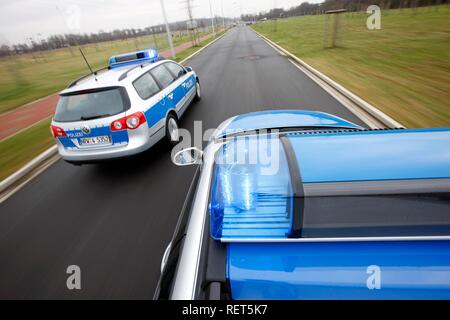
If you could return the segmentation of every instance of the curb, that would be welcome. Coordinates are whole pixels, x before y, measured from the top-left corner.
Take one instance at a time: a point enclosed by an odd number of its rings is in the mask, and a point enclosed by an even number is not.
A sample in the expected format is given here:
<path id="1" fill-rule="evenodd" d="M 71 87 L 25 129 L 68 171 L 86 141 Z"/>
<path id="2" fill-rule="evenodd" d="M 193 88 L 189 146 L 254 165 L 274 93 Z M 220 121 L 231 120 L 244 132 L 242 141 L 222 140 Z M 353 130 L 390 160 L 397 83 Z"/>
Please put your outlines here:
<path id="1" fill-rule="evenodd" d="M 0 203 L 7 198 L 3 196 L 9 189 L 20 181 L 25 177 L 34 171 L 53 156 L 57 155 L 57 147 L 58 146 L 54 145 L 33 159 L 22 167 L 17 171 L 0 182 Z M 208 43 L 192 54 L 178 63 L 184 63 L 208 47 L 223 37 L 228 33 L 230 29 L 228 29 L 222 35 Z M 11 193 L 6 196 L 8 197 L 13 194 Z"/>
<path id="2" fill-rule="evenodd" d="M 17 171 L 2 181 L 0 183 L 0 195 L 6 190 L 13 185 L 18 181 L 37 168 L 44 162 L 53 156 L 57 153 L 57 146 L 55 145 L 42 153 L 29 162 Z"/>
<path id="3" fill-rule="evenodd" d="M 325 75 L 282 47 L 258 32 L 252 28 L 253 31 L 260 37 L 274 47 L 296 62 L 303 67 L 337 91 L 356 105 L 360 108 L 368 113 L 373 117 L 385 125 L 390 128 L 405 128 L 402 124 L 398 122 L 361 98 Z"/>

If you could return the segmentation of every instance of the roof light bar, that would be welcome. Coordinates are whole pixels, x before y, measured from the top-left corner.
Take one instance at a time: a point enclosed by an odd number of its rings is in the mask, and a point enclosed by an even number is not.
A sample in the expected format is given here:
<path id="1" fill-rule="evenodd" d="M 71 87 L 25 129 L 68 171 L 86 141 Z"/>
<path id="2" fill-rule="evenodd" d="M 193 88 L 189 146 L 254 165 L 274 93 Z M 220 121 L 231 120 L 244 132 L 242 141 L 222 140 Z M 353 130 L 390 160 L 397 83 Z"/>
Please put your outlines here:
<path id="1" fill-rule="evenodd" d="M 113 56 L 109 59 L 109 66 L 112 68 L 116 68 L 130 65 L 146 63 L 153 63 L 159 60 L 159 52 L 154 49 L 147 49 L 145 50 L 139 51 L 122 54 Z"/>

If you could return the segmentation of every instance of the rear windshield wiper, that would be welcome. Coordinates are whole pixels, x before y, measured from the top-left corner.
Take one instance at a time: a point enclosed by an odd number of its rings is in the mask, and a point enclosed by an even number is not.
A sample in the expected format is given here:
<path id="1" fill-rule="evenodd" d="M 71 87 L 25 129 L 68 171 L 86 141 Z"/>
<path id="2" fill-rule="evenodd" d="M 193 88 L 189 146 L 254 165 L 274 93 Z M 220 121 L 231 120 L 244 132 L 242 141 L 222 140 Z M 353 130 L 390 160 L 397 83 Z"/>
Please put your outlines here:
<path id="1" fill-rule="evenodd" d="M 79 119 L 84 120 L 90 120 L 106 117 L 111 116 L 110 114 L 107 114 L 103 115 L 89 116 L 85 117 L 83 116 Z"/>

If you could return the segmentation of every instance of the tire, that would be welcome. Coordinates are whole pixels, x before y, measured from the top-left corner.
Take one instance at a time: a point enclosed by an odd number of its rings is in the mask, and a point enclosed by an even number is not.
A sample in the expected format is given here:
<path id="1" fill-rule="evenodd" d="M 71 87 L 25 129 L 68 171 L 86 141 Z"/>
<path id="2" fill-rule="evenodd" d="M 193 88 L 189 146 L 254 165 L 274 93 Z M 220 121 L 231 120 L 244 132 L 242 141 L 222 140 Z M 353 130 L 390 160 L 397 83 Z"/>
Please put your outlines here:
<path id="1" fill-rule="evenodd" d="M 178 121 L 176 117 L 172 114 L 169 114 L 166 120 L 166 124 L 165 128 L 166 132 L 166 141 L 170 144 L 168 145 L 174 146 L 179 143 L 180 140 L 178 130 Z"/>
<path id="2" fill-rule="evenodd" d="M 200 101 L 201 99 L 201 88 L 200 83 L 197 79 L 196 84 L 196 94 L 194 100 L 196 102 Z"/>

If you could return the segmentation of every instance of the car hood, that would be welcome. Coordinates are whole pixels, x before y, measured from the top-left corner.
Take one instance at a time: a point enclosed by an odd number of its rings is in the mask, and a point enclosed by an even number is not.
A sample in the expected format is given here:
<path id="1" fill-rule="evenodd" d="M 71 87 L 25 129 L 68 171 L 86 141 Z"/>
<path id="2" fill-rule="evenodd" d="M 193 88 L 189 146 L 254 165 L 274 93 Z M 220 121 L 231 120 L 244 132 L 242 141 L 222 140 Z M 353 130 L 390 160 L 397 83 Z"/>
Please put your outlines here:
<path id="1" fill-rule="evenodd" d="M 278 110 L 274 111 L 265 111 L 243 114 L 229 119 L 222 123 L 211 138 L 216 139 L 221 138 L 227 135 L 232 135 L 242 132 L 260 129 L 267 129 L 303 127 L 334 127 L 354 129 L 363 129 L 360 126 L 338 117 L 322 112 L 298 110 Z"/>

